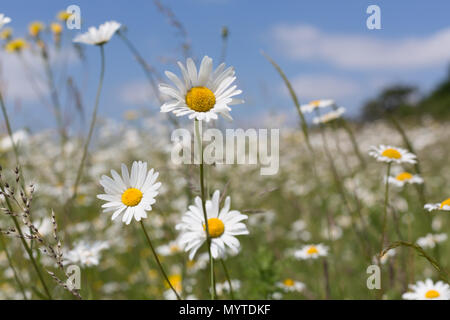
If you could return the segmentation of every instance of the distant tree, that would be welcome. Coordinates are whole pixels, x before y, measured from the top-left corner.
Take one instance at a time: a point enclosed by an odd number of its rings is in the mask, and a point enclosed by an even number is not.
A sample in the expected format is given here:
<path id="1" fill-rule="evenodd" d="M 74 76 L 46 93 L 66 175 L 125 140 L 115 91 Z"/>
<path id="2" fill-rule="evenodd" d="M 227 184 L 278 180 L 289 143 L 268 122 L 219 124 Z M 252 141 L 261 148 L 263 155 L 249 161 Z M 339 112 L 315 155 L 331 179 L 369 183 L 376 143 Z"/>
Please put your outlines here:
<path id="1" fill-rule="evenodd" d="M 420 102 L 420 109 L 422 113 L 430 114 L 436 118 L 441 119 L 450 117 L 450 64 L 449 66 L 447 78 L 442 81 L 431 93 Z"/>
<path id="2" fill-rule="evenodd" d="M 378 96 L 368 101 L 364 104 L 361 117 L 363 121 L 371 121 L 385 117 L 386 113 L 397 114 L 404 116 L 410 115 L 416 113 L 415 109 L 418 91 L 416 87 L 404 85 L 396 85 L 383 89 Z"/>

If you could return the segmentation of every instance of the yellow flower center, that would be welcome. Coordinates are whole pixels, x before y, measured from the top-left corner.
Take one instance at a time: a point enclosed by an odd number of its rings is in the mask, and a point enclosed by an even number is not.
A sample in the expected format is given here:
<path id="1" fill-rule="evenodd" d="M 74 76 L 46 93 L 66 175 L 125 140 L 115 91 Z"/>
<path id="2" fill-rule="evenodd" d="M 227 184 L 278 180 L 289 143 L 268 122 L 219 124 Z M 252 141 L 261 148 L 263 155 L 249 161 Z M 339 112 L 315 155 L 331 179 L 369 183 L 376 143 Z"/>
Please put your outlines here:
<path id="1" fill-rule="evenodd" d="M 173 244 L 173 245 L 170 246 L 169 250 L 171 253 L 175 253 L 179 251 L 179 247 L 178 246 Z"/>
<path id="2" fill-rule="evenodd" d="M 177 292 L 181 292 L 182 290 L 182 279 L 181 275 L 177 274 L 173 274 L 175 275 L 171 275 L 168 277 L 169 281 Z M 165 285 L 168 288 L 170 288 L 168 284 L 166 282 Z"/>
<path id="3" fill-rule="evenodd" d="M 449 198 L 445 200 L 441 203 L 440 207 L 441 209 L 445 206 L 450 206 L 450 198 Z"/>
<path id="4" fill-rule="evenodd" d="M 440 294 L 438 291 L 434 290 L 430 290 L 426 292 L 425 297 L 429 299 L 432 299 L 437 298 L 441 295 Z"/>
<path id="5" fill-rule="evenodd" d="M 64 21 L 68 20 L 72 15 L 72 14 L 65 11 L 60 11 L 57 16 L 58 19 Z"/>
<path id="6" fill-rule="evenodd" d="M 2 30 L 0 34 L 0 39 L 9 39 L 11 37 L 12 33 L 12 29 L 10 28 L 6 28 Z"/>
<path id="7" fill-rule="evenodd" d="M 320 103 L 320 100 L 313 100 L 315 101 L 311 101 L 310 104 L 311 105 L 314 107 L 318 107 Z"/>
<path id="8" fill-rule="evenodd" d="M 126 206 L 133 207 L 139 204 L 143 196 L 143 193 L 139 190 L 135 188 L 128 188 L 122 195 L 121 199 L 122 201 Z"/>
<path id="9" fill-rule="evenodd" d="M 21 38 L 17 38 L 19 39 L 12 40 L 7 43 L 5 47 L 5 50 L 9 52 L 16 52 L 20 51 L 26 47 L 27 46 L 27 42 L 23 39 Z"/>
<path id="10" fill-rule="evenodd" d="M 40 32 L 44 29 L 44 25 L 40 22 L 34 22 L 30 24 L 29 28 L 29 32 L 31 36 L 36 37 L 38 36 Z"/>
<path id="11" fill-rule="evenodd" d="M 58 23 L 52 23 L 50 27 L 52 32 L 57 35 L 61 33 L 63 29 L 62 25 Z"/>
<path id="12" fill-rule="evenodd" d="M 200 112 L 206 112 L 213 108 L 216 102 L 215 94 L 209 89 L 205 87 L 193 87 L 187 92 L 186 97 L 186 103 L 189 108 L 195 111 Z"/>
<path id="13" fill-rule="evenodd" d="M 312 246 L 307 250 L 307 254 L 316 254 L 318 253 L 318 249 L 314 246 Z"/>
<path id="14" fill-rule="evenodd" d="M 290 287 L 292 287 L 294 284 L 294 280 L 289 278 L 287 280 L 286 278 L 283 282 L 284 285 Z"/>
<path id="15" fill-rule="evenodd" d="M 216 238 L 221 236 L 224 232 L 225 227 L 223 222 L 220 219 L 216 218 L 212 218 L 208 219 L 208 224 L 209 234 L 211 238 Z M 204 223 L 203 227 L 205 231 L 206 229 L 206 225 Z"/>
<path id="16" fill-rule="evenodd" d="M 402 156 L 400 152 L 395 149 L 389 148 L 385 150 L 384 150 L 381 155 L 384 157 L 390 158 L 393 159 L 400 159 Z"/>
<path id="17" fill-rule="evenodd" d="M 403 172 L 399 174 L 396 177 L 396 179 L 400 181 L 411 180 L 413 177 L 413 175 L 407 172 Z"/>

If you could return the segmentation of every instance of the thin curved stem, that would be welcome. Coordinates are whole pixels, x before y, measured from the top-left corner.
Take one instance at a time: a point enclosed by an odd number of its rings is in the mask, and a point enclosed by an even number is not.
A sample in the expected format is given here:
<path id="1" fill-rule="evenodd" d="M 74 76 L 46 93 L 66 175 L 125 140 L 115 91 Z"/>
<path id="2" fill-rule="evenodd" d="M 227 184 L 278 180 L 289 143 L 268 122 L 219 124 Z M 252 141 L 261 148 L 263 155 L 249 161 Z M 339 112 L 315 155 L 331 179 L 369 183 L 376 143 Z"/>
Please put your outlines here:
<path id="1" fill-rule="evenodd" d="M 149 236 L 145 228 L 142 219 L 140 222 L 141 226 L 146 238 L 149 245 L 156 261 L 161 272 L 165 280 L 169 286 L 176 296 L 178 300 L 182 300 L 177 292 L 171 283 L 165 271 L 164 270 L 155 250 L 153 246 Z"/>
<path id="2" fill-rule="evenodd" d="M 15 268 L 12 262 L 12 260 L 7 249 L 7 248 L 3 235 L 4 234 L 0 234 L 0 242 L 3 249 L 7 258 L 9 265 L 13 272 L 14 276 L 15 279 L 23 296 L 26 301 L 27 299 L 27 298 L 23 285 Z"/>
<path id="3" fill-rule="evenodd" d="M 80 165 L 78 169 L 73 191 L 72 200 L 77 196 L 78 186 L 80 182 L 84 165 L 86 160 L 87 155 L 90 142 L 92 138 L 93 133 L 96 121 L 98 108 L 99 105 L 100 95 L 102 89 L 104 77 L 105 68 L 105 64 L 104 45 L 100 45 L 101 63 L 101 69 L 99 83 L 97 91 L 95 103 L 92 117 L 88 134 L 87 139 L 84 146 L 82 157 Z"/>
<path id="4" fill-rule="evenodd" d="M 202 138 L 200 134 L 199 121 L 195 119 L 195 133 L 197 137 L 200 154 L 200 183 L 201 193 L 202 207 L 205 223 L 205 230 L 207 242 L 209 258 L 210 262 L 210 272 L 211 294 L 211 299 L 215 301 L 216 295 L 215 281 L 214 270 L 214 260 L 212 256 L 211 249 L 211 238 L 209 232 L 208 220 L 205 202 L 206 196 L 205 194 L 204 177 L 203 149 Z"/>
<path id="5" fill-rule="evenodd" d="M 13 137 L 12 127 L 11 126 L 7 112 L 6 106 L 4 101 L 3 96 L 0 89 L 0 104 L 5 122 L 8 134 L 11 141 L 12 147 L 15 155 L 17 168 L 20 168 L 20 162 L 18 149 Z M 21 185 L 25 193 L 24 180 L 22 170 L 19 170 L 19 175 L 21 179 Z"/>
<path id="6" fill-rule="evenodd" d="M 52 300 L 52 297 L 50 292 L 46 284 L 42 274 L 38 267 L 36 260 L 34 258 L 32 251 L 28 245 L 26 241 L 21 228 L 15 216 L 11 214 L 11 217 L 13 221 L 22 243 L 32 263 L 33 267 L 35 270 L 48 298 L 48 299 Z M 5 201 L 9 210 L 13 213 L 13 209 L 10 202 L 9 201 L 8 197 L 5 197 Z M 4 192 L 3 188 L 1 188 L 1 191 Z"/>
<path id="7" fill-rule="evenodd" d="M 380 253 L 383 249 L 385 238 L 387 223 L 387 218 L 388 202 L 389 184 L 388 179 L 390 175 L 391 165 L 391 163 L 388 163 L 387 170 L 387 172 L 385 184 L 385 193 L 384 210 L 382 228 L 382 234 L 380 248 Z"/>
<path id="8" fill-rule="evenodd" d="M 235 299 L 234 294 L 234 292 L 232 286 L 231 278 L 230 278 L 228 270 L 225 263 L 223 259 L 220 259 L 224 272 L 226 278 L 229 286 L 231 299 L 233 300 Z"/>

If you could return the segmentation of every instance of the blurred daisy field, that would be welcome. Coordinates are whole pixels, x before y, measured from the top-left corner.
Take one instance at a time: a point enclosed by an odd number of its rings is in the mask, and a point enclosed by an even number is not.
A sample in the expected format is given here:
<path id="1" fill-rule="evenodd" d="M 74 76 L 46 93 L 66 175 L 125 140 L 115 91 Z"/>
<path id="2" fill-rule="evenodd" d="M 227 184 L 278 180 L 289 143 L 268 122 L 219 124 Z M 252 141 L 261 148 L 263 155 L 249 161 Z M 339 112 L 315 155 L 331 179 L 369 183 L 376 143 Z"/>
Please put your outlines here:
<path id="1" fill-rule="evenodd" d="M 318 299 L 419 300 L 450 300 L 450 246 L 449 242 L 450 212 L 450 129 L 450 25 L 442 12 L 448 12 L 449 4 L 438 0 L 432 10 L 424 10 L 425 3 L 408 6 L 406 14 L 423 21 L 422 30 L 394 23 L 392 17 L 405 8 L 382 0 L 372 13 L 361 2 L 309 4 L 287 1 L 275 11 L 271 2 L 258 4 L 261 12 L 251 13 L 252 5 L 242 3 L 242 12 L 224 21 L 223 13 L 236 12 L 237 0 L 191 0 L 183 2 L 157 0 L 130 4 L 126 12 L 117 3 L 91 2 L 33 4 L 25 14 L 18 3 L 4 5 L 0 11 L 0 210 L 0 300 L 115 300 L 119 299 L 156 300 L 314 300 Z M 332 15 L 342 10 L 346 23 Z M 368 26 L 378 18 L 381 28 Z M 198 19 L 209 9 L 211 18 Z M 248 25 L 249 19 L 260 29 Z"/>

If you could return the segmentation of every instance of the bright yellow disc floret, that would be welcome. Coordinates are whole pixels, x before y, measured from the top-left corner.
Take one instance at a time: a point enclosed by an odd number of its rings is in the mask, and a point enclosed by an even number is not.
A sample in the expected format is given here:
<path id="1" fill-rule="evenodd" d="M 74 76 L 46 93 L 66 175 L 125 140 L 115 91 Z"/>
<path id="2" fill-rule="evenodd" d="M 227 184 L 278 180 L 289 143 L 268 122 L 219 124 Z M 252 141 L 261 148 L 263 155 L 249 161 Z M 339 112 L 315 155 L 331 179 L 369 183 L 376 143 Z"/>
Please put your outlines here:
<path id="1" fill-rule="evenodd" d="M 185 98 L 187 106 L 191 109 L 198 112 L 206 112 L 213 108 L 216 102 L 215 94 L 208 88 L 204 87 L 192 87 L 187 93 Z"/>

